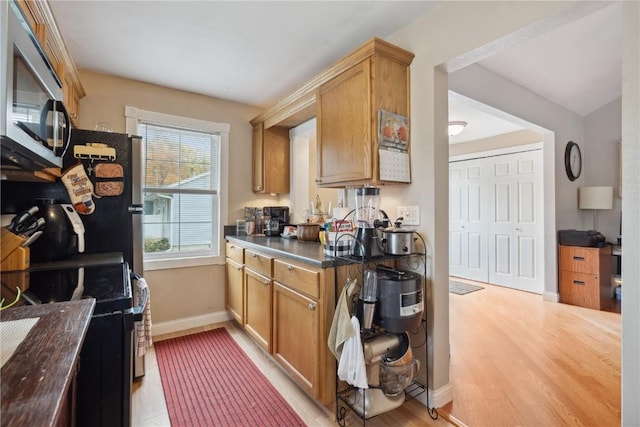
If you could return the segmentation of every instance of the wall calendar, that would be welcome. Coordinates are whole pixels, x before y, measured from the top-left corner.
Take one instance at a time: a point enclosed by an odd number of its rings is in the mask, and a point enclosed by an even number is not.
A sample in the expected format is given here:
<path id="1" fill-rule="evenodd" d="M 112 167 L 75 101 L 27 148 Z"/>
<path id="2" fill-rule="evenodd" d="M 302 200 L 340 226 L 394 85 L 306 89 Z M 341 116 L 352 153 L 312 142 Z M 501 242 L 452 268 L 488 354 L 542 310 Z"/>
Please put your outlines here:
<path id="1" fill-rule="evenodd" d="M 379 110 L 378 149 L 378 155 L 380 180 L 399 182 L 411 182 L 410 173 L 410 165 L 409 142 L 410 126 L 408 117 L 388 112 L 383 110 Z"/>

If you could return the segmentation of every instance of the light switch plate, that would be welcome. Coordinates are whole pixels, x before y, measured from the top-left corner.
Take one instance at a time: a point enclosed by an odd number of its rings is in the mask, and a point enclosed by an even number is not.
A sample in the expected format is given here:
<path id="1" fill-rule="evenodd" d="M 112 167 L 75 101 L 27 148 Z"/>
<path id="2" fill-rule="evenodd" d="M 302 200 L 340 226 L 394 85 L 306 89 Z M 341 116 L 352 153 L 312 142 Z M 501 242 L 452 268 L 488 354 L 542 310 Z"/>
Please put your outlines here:
<path id="1" fill-rule="evenodd" d="M 419 206 L 397 206 L 397 217 L 403 217 L 402 224 L 405 225 L 420 225 Z"/>

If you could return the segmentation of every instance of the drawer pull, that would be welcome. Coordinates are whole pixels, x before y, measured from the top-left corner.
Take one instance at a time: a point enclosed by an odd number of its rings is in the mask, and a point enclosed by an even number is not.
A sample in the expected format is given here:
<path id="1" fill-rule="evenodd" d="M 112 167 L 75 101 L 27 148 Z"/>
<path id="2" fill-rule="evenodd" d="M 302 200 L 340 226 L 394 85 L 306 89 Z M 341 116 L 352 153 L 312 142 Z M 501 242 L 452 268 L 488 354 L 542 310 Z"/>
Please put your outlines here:
<path id="1" fill-rule="evenodd" d="M 257 258 L 258 256 L 258 254 L 254 253 L 252 255 L 253 258 Z"/>
<path id="2" fill-rule="evenodd" d="M 270 280 L 265 280 L 263 281 L 264 285 L 268 285 L 270 284 Z"/>
<path id="3" fill-rule="evenodd" d="M 231 250 L 235 250 L 235 246 L 231 245 L 230 248 Z"/>
<path id="4" fill-rule="evenodd" d="M 240 266 L 235 268 L 237 269 L 235 270 L 239 271 L 244 267 Z"/>
<path id="5" fill-rule="evenodd" d="M 287 269 L 289 270 L 287 271 L 292 271 L 294 270 L 294 266 L 292 265 L 288 265 Z"/>
<path id="6" fill-rule="evenodd" d="M 585 282 L 584 281 L 574 280 L 573 279 L 573 283 L 576 285 L 585 285 Z"/>
<path id="7" fill-rule="evenodd" d="M 309 310 L 314 311 L 316 309 L 316 305 L 312 303 L 311 302 L 308 306 Z"/>
<path id="8" fill-rule="evenodd" d="M 584 257 L 580 256 L 573 256 L 573 259 L 577 261 L 584 261 L 585 259 Z"/>

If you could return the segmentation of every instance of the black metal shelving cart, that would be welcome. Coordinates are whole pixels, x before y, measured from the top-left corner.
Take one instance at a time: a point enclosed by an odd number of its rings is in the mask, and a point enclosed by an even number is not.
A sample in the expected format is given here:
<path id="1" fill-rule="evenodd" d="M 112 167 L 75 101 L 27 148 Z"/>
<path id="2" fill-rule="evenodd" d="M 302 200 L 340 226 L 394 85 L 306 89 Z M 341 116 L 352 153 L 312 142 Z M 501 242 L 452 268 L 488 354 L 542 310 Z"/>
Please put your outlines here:
<path id="1" fill-rule="evenodd" d="M 415 330 L 411 335 L 407 344 L 410 353 L 412 348 L 424 347 L 419 363 L 425 374 L 423 383 L 413 375 L 408 385 L 404 386 L 396 396 L 386 394 L 390 391 L 379 382 L 381 366 L 377 366 L 369 360 L 367 367 L 367 379 L 378 376 L 377 380 L 370 384 L 368 389 L 361 389 L 343 382 L 336 375 L 336 419 L 339 425 L 345 427 L 349 410 L 365 425 L 368 420 L 398 407 L 404 403 L 428 391 L 427 319 L 428 315 L 426 300 L 428 282 L 427 277 L 427 259 L 426 250 L 408 255 L 385 255 L 373 258 L 334 254 L 335 262 L 335 290 L 336 300 L 343 290 L 340 282 L 342 274 L 363 280 L 364 270 L 373 268 L 377 269 L 380 265 L 383 272 L 390 267 L 394 271 L 405 272 L 409 275 L 413 274 L 420 279 L 420 294 L 423 310 Z M 379 324 L 369 329 L 361 329 L 360 336 L 366 354 L 372 359 L 372 348 L 388 345 L 386 341 L 400 339 L 403 335 L 397 334 L 400 338 L 395 337 Z M 349 302 L 350 314 L 362 316 L 362 309 L 358 307 L 358 297 L 354 292 Z M 427 412 L 432 419 L 438 419 L 437 409 L 430 407 L 427 392 Z M 372 373 L 369 369 L 378 369 L 378 373 Z M 409 294 L 405 294 L 403 298 L 410 298 Z M 418 234 L 424 247 L 424 240 Z M 355 267 L 357 271 L 347 271 Z M 371 345 L 367 348 L 368 343 L 377 343 Z"/>

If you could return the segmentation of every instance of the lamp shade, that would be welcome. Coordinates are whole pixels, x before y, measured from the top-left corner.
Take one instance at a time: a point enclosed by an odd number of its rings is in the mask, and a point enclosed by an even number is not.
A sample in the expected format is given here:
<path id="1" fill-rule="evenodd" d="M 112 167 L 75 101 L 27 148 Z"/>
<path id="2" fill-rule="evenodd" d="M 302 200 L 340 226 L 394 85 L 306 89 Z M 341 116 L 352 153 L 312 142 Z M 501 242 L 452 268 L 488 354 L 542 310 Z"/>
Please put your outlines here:
<path id="1" fill-rule="evenodd" d="M 583 187 L 579 188 L 579 209 L 613 209 L 613 187 L 605 186 L 594 186 L 592 187 Z"/>

